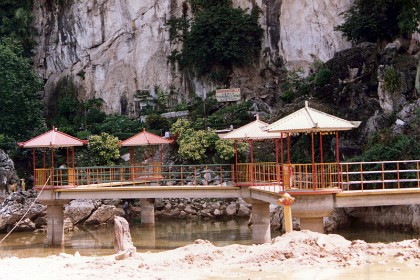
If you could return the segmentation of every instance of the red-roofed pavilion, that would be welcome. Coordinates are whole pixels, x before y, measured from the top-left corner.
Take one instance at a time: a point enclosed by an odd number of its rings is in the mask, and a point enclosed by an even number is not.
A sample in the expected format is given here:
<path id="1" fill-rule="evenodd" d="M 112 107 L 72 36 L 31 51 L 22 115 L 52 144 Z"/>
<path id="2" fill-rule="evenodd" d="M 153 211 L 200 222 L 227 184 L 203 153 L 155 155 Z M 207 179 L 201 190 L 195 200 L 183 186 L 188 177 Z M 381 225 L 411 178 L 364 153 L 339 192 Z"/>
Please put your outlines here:
<path id="1" fill-rule="evenodd" d="M 46 182 L 49 176 L 54 173 L 54 148 L 66 148 L 67 161 L 66 159 L 68 170 L 67 168 L 68 185 L 74 184 L 74 167 L 75 163 L 74 148 L 76 146 L 82 146 L 87 144 L 88 140 L 81 140 L 60 131 L 57 128 L 53 127 L 53 129 L 35 137 L 25 142 L 19 142 L 18 146 L 22 148 L 32 148 L 33 157 L 34 179 L 34 187 L 42 187 Z M 43 168 L 37 168 L 36 163 L 36 158 L 35 149 L 38 148 L 43 148 Z M 50 167 L 47 166 L 46 153 L 47 148 L 51 149 L 51 158 Z M 71 148 L 71 158 L 69 155 L 69 148 Z M 54 181 L 50 184 L 53 185 Z"/>
<path id="2" fill-rule="evenodd" d="M 148 168 L 140 167 L 140 173 L 144 173 L 142 177 L 150 177 L 151 174 L 153 174 L 153 178 L 160 171 L 163 159 L 163 145 L 172 143 L 172 141 L 149 132 L 143 129 L 143 131 L 119 143 L 121 147 L 129 147 L 130 155 L 130 166 L 134 167 L 144 165 L 153 167 L 153 172 L 144 171 L 149 169 Z M 136 162 L 134 147 L 137 147 L 142 145 L 145 149 L 145 157 L 142 163 Z M 155 162 L 154 159 L 155 150 L 149 151 L 149 147 L 153 147 L 154 146 L 159 146 L 159 162 Z M 139 173 L 139 169 L 133 172 L 133 174 Z M 150 152 L 150 157 L 148 156 Z"/>

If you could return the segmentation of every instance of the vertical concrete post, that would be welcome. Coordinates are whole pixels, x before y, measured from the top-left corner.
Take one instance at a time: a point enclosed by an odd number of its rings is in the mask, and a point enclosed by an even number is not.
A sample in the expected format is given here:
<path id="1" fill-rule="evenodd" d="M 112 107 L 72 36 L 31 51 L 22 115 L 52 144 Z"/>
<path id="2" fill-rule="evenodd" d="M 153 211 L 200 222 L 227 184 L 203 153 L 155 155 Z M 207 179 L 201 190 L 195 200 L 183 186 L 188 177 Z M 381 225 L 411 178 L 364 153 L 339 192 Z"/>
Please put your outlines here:
<path id="1" fill-rule="evenodd" d="M 324 233 L 324 230 L 323 217 L 306 217 L 304 218 L 300 218 L 300 229 L 303 230 L 309 230 L 315 232 Z"/>
<path id="2" fill-rule="evenodd" d="M 140 199 L 141 207 L 141 223 L 144 224 L 148 224 L 153 225 L 155 224 L 154 205 L 154 199 Z"/>
<path id="3" fill-rule="evenodd" d="M 64 208 L 62 204 L 56 205 L 47 205 L 47 245 L 64 245 Z"/>
<path id="4" fill-rule="evenodd" d="M 270 216 L 269 203 L 263 202 L 257 202 L 253 201 L 252 206 L 252 229 L 253 241 L 255 244 L 259 244 L 271 242 Z"/>
<path id="5" fill-rule="evenodd" d="M 282 198 L 277 201 L 277 204 L 279 204 L 283 206 L 284 218 L 284 224 L 286 233 L 293 231 L 292 214 L 291 210 L 291 206 L 293 203 L 295 199 L 296 198 L 291 197 L 288 193 L 284 193 L 282 196 Z"/>

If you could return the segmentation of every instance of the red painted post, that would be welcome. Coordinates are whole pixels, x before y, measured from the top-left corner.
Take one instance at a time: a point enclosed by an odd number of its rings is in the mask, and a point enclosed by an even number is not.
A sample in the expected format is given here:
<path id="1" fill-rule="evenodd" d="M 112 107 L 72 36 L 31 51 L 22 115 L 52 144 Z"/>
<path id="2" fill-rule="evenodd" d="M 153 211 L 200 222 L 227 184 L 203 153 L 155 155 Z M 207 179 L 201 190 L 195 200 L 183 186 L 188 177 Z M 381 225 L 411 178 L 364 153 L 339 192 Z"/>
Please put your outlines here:
<path id="1" fill-rule="evenodd" d="M 315 133 L 311 132 L 311 136 L 312 150 L 312 178 L 313 190 L 315 191 L 317 186 L 316 181 L 316 176 L 315 163 L 315 159 L 314 142 L 314 134 Z"/>
<path id="2" fill-rule="evenodd" d="M 323 154 L 323 147 L 322 136 L 322 132 L 319 132 L 320 138 L 320 160 L 321 176 L 321 188 L 325 188 L 324 171 Z"/>
<path id="3" fill-rule="evenodd" d="M 36 171 L 35 173 L 36 169 L 36 157 L 35 148 L 32 148 L 33 163 L 34 183 L 34 187 L 36 184 Z"/>
<path id="4" fill-rule="evenodd" d="M 339 154 L 339 142 L 338 131 L 336 131 L 336 153 L 337 169 L 338 174 L 337 179 L 338 186 L 340 187 L 341 171 L 340 161 Z"/>

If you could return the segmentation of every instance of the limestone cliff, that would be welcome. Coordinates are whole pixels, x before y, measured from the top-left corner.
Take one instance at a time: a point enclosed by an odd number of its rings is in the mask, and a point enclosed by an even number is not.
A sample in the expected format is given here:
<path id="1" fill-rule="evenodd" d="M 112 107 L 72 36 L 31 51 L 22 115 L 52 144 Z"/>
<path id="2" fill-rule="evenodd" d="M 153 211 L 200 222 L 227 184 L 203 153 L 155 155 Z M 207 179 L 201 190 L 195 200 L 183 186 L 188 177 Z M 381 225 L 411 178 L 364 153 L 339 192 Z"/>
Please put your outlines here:
<path id="1" fill-rule="evenodd" d="M 79 99 L 101 98 L 105 101 L 104 110 L 108 113 L 118 113 L 136 116 L 140 105 L 135 93 L 147 92 L 152 96 L 156 96 L 157 91 L 170 92 L 174 103 L 186 99 L 193 92 L 200 96 L 218 86 L 206 81 L 196 80 L 182 75 L 168 63 L 167 57 L 175 47 L 170 44 L 166 22 L 172 16 L 180 16 L 182 12 L 183 0 L 88 0 L 84 1 L 68 0 L 64 1 L 46 0 L 38 0 L 34 2 L 35 25 L 39 40 L 34 62 L 37 71 L 45 81 L 45 99 L 47 103 L 57 82 L 64 76 L 70 76 L 79 88 Z M 313 0 L 234 0 L 232 5 L 246 9 L 256 5 L 261 9 L 260 22 L 265 32 L 260 62 L 255 68 L 235 71 L 231 80 L 232 86 L 241 86 L 246 97 L 258 96 L 263 97 L 276 90 L 275 86 L 279 79 L 278 75 L 258 75 L 263 69 L 270 68 L 272 73 L 284 66 L 290 69 L 300 67 L 307 68 L 316 58 L 325 61 L 333 57 L 334 52 L 350 46 L 333 28 L 341 21 L 339 14 L 348 8 L 352 0 L 339 1 Z"/>

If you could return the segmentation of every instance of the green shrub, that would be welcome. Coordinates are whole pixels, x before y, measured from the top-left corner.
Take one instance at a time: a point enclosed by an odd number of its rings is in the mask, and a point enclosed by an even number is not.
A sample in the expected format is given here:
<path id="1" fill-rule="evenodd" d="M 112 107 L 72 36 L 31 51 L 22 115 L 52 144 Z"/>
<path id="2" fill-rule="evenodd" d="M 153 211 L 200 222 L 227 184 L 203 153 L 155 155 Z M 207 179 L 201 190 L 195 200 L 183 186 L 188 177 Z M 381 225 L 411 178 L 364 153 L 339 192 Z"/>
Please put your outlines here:
<path id="1" fill-rule="evenodd" d="M 116 135 L 118 133 L 130 133 L 134 134 L 140 132 L 143 127 L 141 123 L 126 116 L 114 115 L 109 115 L 100 123 L 96 124 L 92 124 L 90 128 L 93 134 L 98 134 L 102 132 L 108 133 L 112 135 Z"/>
<path id="2" fill-rule="evenodd" d="M 332 75 L 332 72 L 327 68 L 321 68 L 317 73 L 315 76 L 314 80 L 314 84 L 321 87 L 327 85 L 329 82 Z"/>
<path id="3" fill-rule="evenodd" d="M 215 149 L 217 154 L 222 160 L 229 161 L 235 158 L 235 145 L 233 140 L 229 140 L 219 139 L 215 142 Z M 237 150 L 238 156 L 243 156 L 243 155 L 247 150 L 247 144 L 243 143 L 244 142 L 241 142 L 237 143 Z"/>
<path id="4" fill-rule="evenodd" d="M 402 85 L 402 82 L 401 77 L 398 71 L 392 66 L 385 68 L 384 75 L 384 82 L 383 86 L 385 90 L 391 93 L 395 93 L 399 91 Z"/>
<path id="5" fill-rule="evenodd" d="M 230 160 L 234 155 L 233 141 L 222 141 L 214 131 L 204 130 L 196 130 L 192 128 L 192 124 L 186 119 L 178 119 L 172 126 L 170 130 L 171 134 L 177 139 L 178 149 L 178 153 L 183 160 L 196 163 L 211 162 L 217 161 L 217 158 L 224 160 Z M 242 145 L 240 145 L 240 151 L 244 151 Z"/>
<path id="6" fill-rule="evenodd" d="M 111 135 L 107 133 L 102 133 L 99 135 L 92 135 L 89 140 L 89 144 L 88 146 L 89 152 L 91 159 L 95 165 L 104 166 L 108 166 L 113 165 L 117 162 L 120 157 L 120 148 L 118 144 L 119 140 L 118 138 Z"/>
<path id="7" fill-rule="evenodd" d="M 169 124 L 168 120 L 160 115 L 156 114 L 151 114 L 147 116 L 147 118 L 145 124 L 148 129 L 151 129 L 157 131 L 161 130 L 164 128 L 169 126 Z"/>

